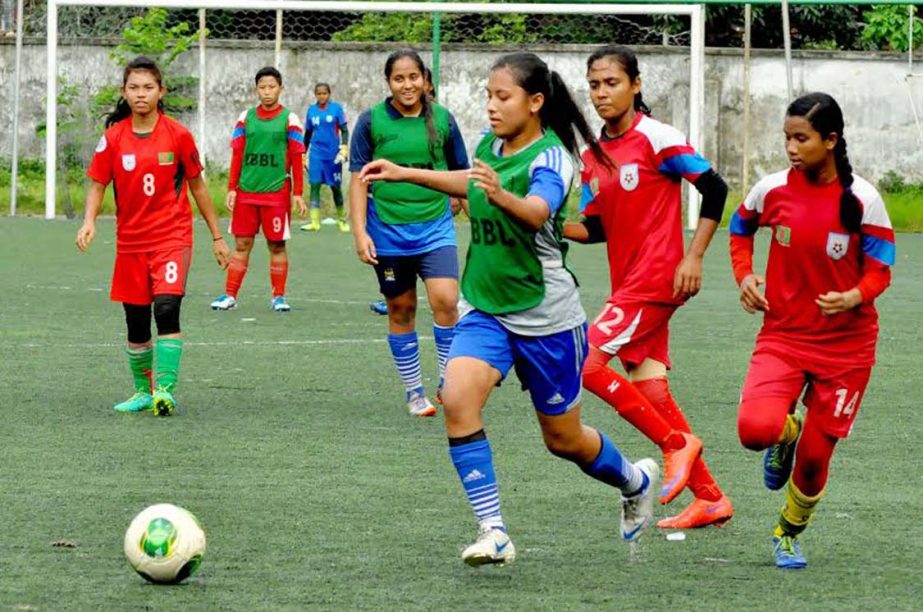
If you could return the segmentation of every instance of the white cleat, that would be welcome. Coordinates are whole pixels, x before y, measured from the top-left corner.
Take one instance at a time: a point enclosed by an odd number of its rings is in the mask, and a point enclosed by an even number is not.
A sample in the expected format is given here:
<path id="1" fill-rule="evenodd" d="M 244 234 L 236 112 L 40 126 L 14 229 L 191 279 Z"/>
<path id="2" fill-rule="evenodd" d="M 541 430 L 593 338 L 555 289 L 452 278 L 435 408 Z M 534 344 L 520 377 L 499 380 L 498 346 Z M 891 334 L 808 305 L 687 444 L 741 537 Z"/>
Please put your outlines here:
<path id="1" fill-rule="evenodd" d="M 417 391 L 411 391 L 407 393 L 407 405 L 410 416 L 427 417 L 435 416 L 437 412 L 436 408 L 425 394 Z"/>
<path id="2" fill-rule="evenodd" d="M 462 554 L 462 561 L 471 566 L 476 567 L 487 564 L 497 564 L 502 565 L 512 563 L 516 558 L 515 548 L 508 535 L 504 530 L 481 524 L 479 528 L 479 534 L 476 542 L 467 547 Z"/>
<path id="3" fill-rule="evenodd" d="M 622 497 L 621 535 L 624 540 L 629 542 L 637 540 L 645 528 L 653 522 L 653 507 L 654 499 L 659 491 L 660 470 L 656 461 L 650 458 L 644 458 L 633 464 L 647 475 L 649 480 L 648 487 L 630 498 Z"/>
<path id="4" fill-rule="evenodd" d="M 226 294 L 222 294 L 211 303 L 210 306 L 212 310 L 216 310 L 227 311 L 236 308 L 237 304 L 237 300 L 233 297 Z"/>

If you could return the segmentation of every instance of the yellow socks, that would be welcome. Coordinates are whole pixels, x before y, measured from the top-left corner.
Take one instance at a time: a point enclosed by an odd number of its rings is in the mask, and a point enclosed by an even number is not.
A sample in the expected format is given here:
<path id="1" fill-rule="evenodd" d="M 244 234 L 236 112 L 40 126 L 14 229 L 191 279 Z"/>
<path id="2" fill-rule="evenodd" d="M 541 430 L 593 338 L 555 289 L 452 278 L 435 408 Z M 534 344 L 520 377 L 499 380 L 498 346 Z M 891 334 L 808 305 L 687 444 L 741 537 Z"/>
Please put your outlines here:
<path id="1" fill-rule="evenodd" d="M 774 535 L 780 538 L 784 535 L 796 536 L 804 531 L 810 521 L 823 494 L 823 490 L 813 497 L 806 495 L 800 491 L 791 478 L 788 484 L 786 499 L 780 515 L 779 522 L 774 531 Z"/>

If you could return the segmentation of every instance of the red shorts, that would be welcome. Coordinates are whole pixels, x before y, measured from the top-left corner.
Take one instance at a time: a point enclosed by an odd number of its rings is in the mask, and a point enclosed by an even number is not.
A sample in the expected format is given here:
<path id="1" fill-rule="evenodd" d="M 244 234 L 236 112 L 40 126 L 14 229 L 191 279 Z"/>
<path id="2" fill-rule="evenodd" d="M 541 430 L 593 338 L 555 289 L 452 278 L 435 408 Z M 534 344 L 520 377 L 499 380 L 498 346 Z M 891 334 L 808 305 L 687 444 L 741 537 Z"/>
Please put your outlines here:
<path id="1" fill-rule="evenodd" d="M 618 302 L 610 298 L 604 306 L 601 312 L 589 328 L 588 335 L 589 344 L 610 355 L 617 356 L 626 369 L 640 365 L 647 357 L 670 367 L 669 350 L 669 320 L 679 305 L 660 304 L 637 302 Z"/>
<path id="2" fill-rule="evenodd" d="M 191 247 L 179 247 L 170 249 L 139 253 L 117 253 L 115 261 L 110 297 L 112 301 L 140 305 L 152 304 L 153 296 L 167 294 L 183 296 L 185 292 L 185 286 L 192 255 Z"/>
<path id="3" fill-rule="evenodd" d="M 253 237 L 258 233 L 261 227 L 264 235 L 267 240 L 275 242 L 284 241 L 290 239 L 290 206 L 255 205 L 237 202 L 232 212 L 231 233 L 236 237 Z"/>
<path id="4" fill-rule="evenodd" d="M 808 411 L 808 417 L 828 435 L 843 439 L 849 435 L 870 378 L 871 366 L 857 368 L 850 366 L 835 367 L 823 366 L 792 356 L 783 356 L 775 352 L 768 352 L 758 344 L 752 356 L 741 396 L 741 401 L 765 398 L 782 398 L 794 405 L 805 389 L 803 403 Z"/>

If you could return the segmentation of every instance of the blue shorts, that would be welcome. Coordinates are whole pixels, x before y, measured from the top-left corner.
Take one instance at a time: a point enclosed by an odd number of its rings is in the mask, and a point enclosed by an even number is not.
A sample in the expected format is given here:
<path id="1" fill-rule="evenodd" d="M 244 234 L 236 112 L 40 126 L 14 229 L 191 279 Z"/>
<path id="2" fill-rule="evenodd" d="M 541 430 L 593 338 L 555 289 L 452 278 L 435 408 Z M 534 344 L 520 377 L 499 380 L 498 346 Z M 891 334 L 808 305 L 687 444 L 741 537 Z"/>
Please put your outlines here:
<path id="1" fill-rule="evenodd" d="M 335 163 L 330 159 L 316 159 L 309 156 L 308 167 L 308 180 L 309 184 L 322 184 L 330 186 L 340 186 L 342 179 L 342 163 Z"/>
<path id="2" fill-rule="evenodd" d="M 458 357 L 471 357 L 487 363 L 497 369 L 504 378 L 513 366 L 524 390 L 529 391 L 535 409 L 545 415 L 554 416 L 563 414 L 580 403 L 582 386 L 582 369 L 587 353 L 586 324 L 552 335 L 532 337 L 515 334 L 506 329 L 494 316 L 475 310 L 464 316 L 457 324 L 448 360 Z"/>
<path id="3" fill-rule="evenodd" d="M 378 255 L 378 264 L 374 266 L 378 278 L 380 291 L 386 298 L 396 297 L 416 287 L 417 276 L 424 280 L 431 278 L 446 278 L 459 279 L 459 269 L 456 246 L 443 246 L 430 251 L 416 255 L 400 256 Z"/>

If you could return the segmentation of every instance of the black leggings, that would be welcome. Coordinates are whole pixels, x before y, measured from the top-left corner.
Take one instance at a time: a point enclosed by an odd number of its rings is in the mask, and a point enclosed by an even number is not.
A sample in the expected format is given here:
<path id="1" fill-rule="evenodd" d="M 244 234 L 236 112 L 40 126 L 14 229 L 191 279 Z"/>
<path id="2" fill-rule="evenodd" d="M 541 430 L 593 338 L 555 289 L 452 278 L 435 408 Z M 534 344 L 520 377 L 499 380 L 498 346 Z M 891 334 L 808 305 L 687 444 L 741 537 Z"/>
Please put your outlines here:
<path id="1" fill-rule="evenodd" d="M 154 296 L 153 307 L 153 317 L 156 323 L 159 336 L 180 333 L 180 311 L 182 296 L 165 294 Z M 151 305 L 139 305 L 123 303 L 128 331 L 128 341 L 133 344 L 145 344 L 151 340 L 151 327 L 152 310 Z"/>

